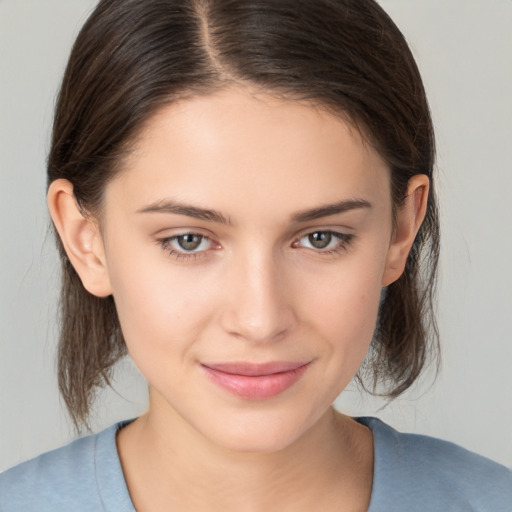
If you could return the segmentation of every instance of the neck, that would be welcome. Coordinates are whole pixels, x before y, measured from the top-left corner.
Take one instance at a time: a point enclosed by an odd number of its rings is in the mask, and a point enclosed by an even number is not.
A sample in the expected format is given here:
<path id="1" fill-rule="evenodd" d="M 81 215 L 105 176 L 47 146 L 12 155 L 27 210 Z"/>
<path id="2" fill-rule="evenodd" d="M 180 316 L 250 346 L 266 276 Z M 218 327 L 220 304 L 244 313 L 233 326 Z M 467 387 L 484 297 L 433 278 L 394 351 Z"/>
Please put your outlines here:
<path id="1" fill-rule="evenodd" d="M 146 512 L 173 509 L 200 511 L 204 510 L 269 511 L 289 509 L 298 511 L 319 509 L 319 503 L 325 502 L 324 510 L 330 510 L 329 503 L 337 510 L 367 510 L 371 485 L 373 455 L 371 433 L 364 427 L 331 409 L 310 429 L 290 444 L 276 451 L 264 452 L 246 452 L 224 447 L 214 443 L 186 424 L 182 418 L 166 409 L 150 406 L 149 412 L 122 430 L 118 436 L 118 448 L 129 490 L 138 512 Z M 364 506 L 348 508 L 347 504 L 364 502 Z"/>

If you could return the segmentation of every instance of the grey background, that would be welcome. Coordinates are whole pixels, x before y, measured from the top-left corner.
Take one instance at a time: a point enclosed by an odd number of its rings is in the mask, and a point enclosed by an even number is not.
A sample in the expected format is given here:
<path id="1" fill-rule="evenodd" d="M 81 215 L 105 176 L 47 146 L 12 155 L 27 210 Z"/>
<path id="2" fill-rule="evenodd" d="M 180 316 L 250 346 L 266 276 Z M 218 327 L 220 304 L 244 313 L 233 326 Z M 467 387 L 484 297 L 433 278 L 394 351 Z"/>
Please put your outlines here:
<path id="1" fill-rule="evenodd" d="M 509 330 L 512 306 L 512 206 L 512 0 L 382 0 L 382 4 L 409 39 L 423 74 L 437 130 L 438 144 L 439 194 L 442 206 L 443 248 L 439 300 L 439 318 L 443 345 L 444 369 L 434 384 L 428 374 L 409 393 L 382 410 L 384 402 L 361 395 L 351 385 L 338 400 L 338 406 L 349 414 L 376 414 L 399 429 L 420 432 L 451 440 L 512 467 L 512 336 Z M 57 393 L 54 363 L 55 347 L 55 306 L 58 284 L 58 271 L 45 203 L 45 162 L 55 94 L 74 37 L 95 2 L 91 0 L 0 0 L 0 470 L 71 439 L 73 433 Z M 124 361 L 116 372 L 115 391 L 102 392 L 94 414 L 94 429 L 100 429 L 118 419 L 135 416 L 144 410 L 146 397 L 144 382 L 130 361 Z"/>

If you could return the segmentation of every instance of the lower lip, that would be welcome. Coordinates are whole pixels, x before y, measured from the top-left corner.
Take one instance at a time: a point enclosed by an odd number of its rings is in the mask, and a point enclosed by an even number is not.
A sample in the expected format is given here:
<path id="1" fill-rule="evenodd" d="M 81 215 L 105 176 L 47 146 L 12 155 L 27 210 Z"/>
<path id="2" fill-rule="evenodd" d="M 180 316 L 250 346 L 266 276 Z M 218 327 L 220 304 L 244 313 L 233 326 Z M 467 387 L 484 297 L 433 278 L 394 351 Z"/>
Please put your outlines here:
<path id="1" fill-rule="evenodd" d="M 251 400 L 262 400 L 271 398 L 280 394 L 295 384 L 302 376 L 309 365 L 309 363 L 292 370 L 267 375 L 255 376 L 250 376 L 228 373 L 203 366 L 202 367 L 209 378 L 216 384 L 222 388 L 241 398 Z"/>

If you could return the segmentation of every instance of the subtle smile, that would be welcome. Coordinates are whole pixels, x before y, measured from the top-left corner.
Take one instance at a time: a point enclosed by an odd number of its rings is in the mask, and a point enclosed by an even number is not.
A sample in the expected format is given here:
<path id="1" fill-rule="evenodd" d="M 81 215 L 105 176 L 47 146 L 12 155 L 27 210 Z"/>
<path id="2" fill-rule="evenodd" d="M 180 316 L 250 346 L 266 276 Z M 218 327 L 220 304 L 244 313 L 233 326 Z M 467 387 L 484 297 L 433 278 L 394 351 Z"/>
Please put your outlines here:
<path id="1" fill-rule="evenodd" d="M 241 362 L 234 363 L 200 364 L 209 378 L 217 385 L 241 398 L 251 400 L 264 400 L 275 396 L 285 391 L 297 382 L 302 376 L 311 362 L 275 362 L 260 364 Z"/>

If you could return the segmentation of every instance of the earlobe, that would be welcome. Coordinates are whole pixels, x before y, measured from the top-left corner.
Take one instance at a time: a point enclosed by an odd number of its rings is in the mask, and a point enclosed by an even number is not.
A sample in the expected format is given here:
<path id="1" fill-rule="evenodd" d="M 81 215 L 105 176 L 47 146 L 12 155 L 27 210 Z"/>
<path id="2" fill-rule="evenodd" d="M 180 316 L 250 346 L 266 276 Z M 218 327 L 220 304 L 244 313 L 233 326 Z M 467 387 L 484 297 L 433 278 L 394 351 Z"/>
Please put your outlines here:
<path id="1" fill-rule="evenodd" d="M 387 286 L 397 280 L 402 274 L 405 268 L 406 262 L 416 236 L 426 215 L 429 190 L 429 178 L 425 175 L 419 174 L 412 177 L 409 181 L 406 199 L 402 207 L 398 210 L 397 215 L 396 224 L 390 246 L 388 251 L 385 270 L 383 275 L 382 286 Z"/>
<path id="2" fill-rule="evenodd" d="M 106 297 L 112 293 L 110 281 L 108 274 L 103 243 L 98 225 L 94 220 L 83 215 L 76 201 L 73 191 L 73 185 L 68 181 L 61 178 L 52 182 L 48 190 L 47 201 L 50 214 L 68 257 L 79 276 L 85 288 L 92 294 L 99 297 Z"/>

